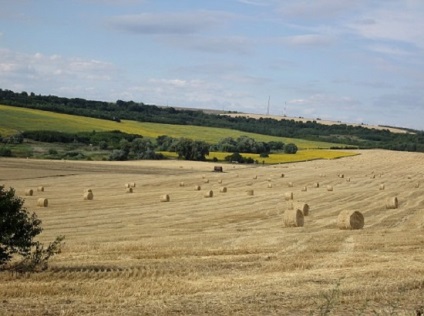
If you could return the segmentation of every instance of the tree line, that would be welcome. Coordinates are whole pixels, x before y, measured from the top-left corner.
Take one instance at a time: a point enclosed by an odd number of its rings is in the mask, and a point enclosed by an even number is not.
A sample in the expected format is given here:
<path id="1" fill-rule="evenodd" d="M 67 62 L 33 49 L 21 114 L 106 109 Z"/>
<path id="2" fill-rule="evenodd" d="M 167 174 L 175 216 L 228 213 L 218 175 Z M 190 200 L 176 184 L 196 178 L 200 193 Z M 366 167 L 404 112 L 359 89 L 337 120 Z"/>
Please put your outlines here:
<path id="1" fill-rule="evenodd" d="M 199 110 L 178 110 L 172 107 L 161 107 L 154 105 L 149 105 L 139 102 L 118 100 L 114 102 L 95 101 L 78 98 L 67 98 L 55 96 L 45 96 L 24 92 L 17 93 L 9 90 L 0 90 L 0 104 L 31 108 L 111 120 L 119 122 L 123 119 L 147 122 L 227 128 L 248 132 L 281 137 L 300 138 L 315 141 L 332 142 L 362 148 L 379 148 L 395 150 L 424 152 L 424 131 L 407 130 L 411 133 L 393 133 L 386 129 L 382 130 L 372 129 L 361 126 L 352 126 L 344 124 L 330 125 L 319 124 L 319 119 L 305 122 L 290 120 L 279 120 L 268 118 L 253 119 L 245 117 L 232 117 L 224 115 L 209 114 Z"/>
<path id="2" fill-rule="evenodd" d="M 99 150 L 110 151 L 109 160 L 159 159 L 165 158 L 159 151 L 177 152 L 179 159 L 204 161 L 211 151 L 217 151 L 237 154 L 244 153 L 257 153 L 262 157 L 266 157 L 272 152 L 284 152 L 288 154 L 295 154 L 298 149 L 296 145 L 292 143 L 286 144 L 282 142 L 259 142 L 252 138 L 247 136 L 241 136 L 237 138 L 228 137 L 223 139 L 216 144 L 210 144 L 206 142 L 187 138 L 176 138 L 165 135 L 158 136 L 155 140 L 148 139 L 136 134 L 130 134 L 119 131 L 97 132 L 96 131 L 88 132 L 68 133 L 64 132 L 41 130 L 35 131 L 26 131 L 12 139 L 18 139 L 20 143 L 25 139 L 42 142 L 53 143 L 62 143 L 67 144 L 71 143 L 88 145 L 97 147 Z M 78 151 L 74 155 L 67 153 L 68 159 L 79 159 L 84 157 L 79 156 Z M 50 149 L 49 153 L 53 155 L 57 155 L 57 151 Z M 238 162 L 252 162 L 239 160 Z M 66 158 L 62 157 L 57 156 L 57 158 Z"/>

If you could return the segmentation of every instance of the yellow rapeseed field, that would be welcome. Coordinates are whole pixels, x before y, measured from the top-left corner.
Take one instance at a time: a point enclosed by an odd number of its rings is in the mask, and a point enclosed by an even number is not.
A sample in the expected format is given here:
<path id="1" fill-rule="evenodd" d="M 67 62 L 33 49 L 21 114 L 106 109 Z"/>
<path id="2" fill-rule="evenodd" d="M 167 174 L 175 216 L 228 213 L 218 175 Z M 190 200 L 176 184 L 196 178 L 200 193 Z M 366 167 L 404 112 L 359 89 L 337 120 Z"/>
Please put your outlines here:
<path id="1" fill-rule="evenodd" d="M 270 154 L 269 157 L 263 158 L 258 154 L 244 153 L 240 154 L 244 157 L 250 157 L 254 160 L 260 163 L 269 164 L 274 164 L 296 162 L 307 161 L 319 159 L 335 159 L 357 155 L 357 152 L 352 151 L 328 150 L 318 149 L 316 150 L 300 150 L 295 154 L 288 154 L 280 153 Z M 218 161 L 224 161 L 226 156 L 230 155 L 233 153 L 223 152 L 210 152 L 206 158 L 211 161 L 214 157 L 218 159 Z M 165 156 L 169 158 L 176 158 L 179 156 L 174 152 L 160 152 Z"/>

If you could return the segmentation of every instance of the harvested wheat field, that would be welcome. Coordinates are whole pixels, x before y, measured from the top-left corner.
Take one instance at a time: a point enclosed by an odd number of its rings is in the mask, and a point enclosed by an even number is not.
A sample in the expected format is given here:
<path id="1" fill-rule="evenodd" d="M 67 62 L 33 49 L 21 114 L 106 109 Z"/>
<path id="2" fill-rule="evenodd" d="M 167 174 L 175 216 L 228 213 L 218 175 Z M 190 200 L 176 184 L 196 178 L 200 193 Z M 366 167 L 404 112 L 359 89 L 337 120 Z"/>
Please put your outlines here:
<path id="1" fill-rule="evenodd" d="M 48 270 L 30 275 L 13 275 L 7 272 L 0 273 L 0 315 L 322 315 L 416 315 L 424 309 L 424 189 L 416 184 L 424 181 L 424 154 L 371 150 L 348 158 L 266 166 L 223 165 L 224 173 L 213 173 L 214 164 L 208 163 L 176 161 L 83 162 L 0 159 L 0 183 L 15 188 L 17 195 L 24 198 L 27 209 L 36 212 L 43 222 L 42 242 L 49 242 L 59 235 L 66 237 L 62 252 L 51 260 Z M 285 227 L 283 217 L 291 202 L 285 199 L 289 181 L 295 184 L 290 189 L 295 200 L 309 204 L 309 212 L 301 227 Z M 344 210 L 359 211 L 364 217 L 363 229 L 338 228 L 338 215 Z M 394 197 L 398 198 L 398 208 L 386 209 L 386 201 Z M 39 197 L 48 199 L 48 207 L 36 207 Z M 125 183 L 136 183 L 132 195 L 126 192 Z M 82 195 L 90 188 L 94 196 L 93 200 L 85 200 Z M 203 198 L 207 191 L 214 191 L 213 197 Z M 161 197 L 167 194 L 170 200 L 162 204 Z M 25 191 L 32 188 L 33 196 L 25 196 Z M 226 194 L 219 191 L 225 182 Z M 41 186 L 45 187 L 43 193 L 35 190 Z M 254 195 L 246 195 L 247 190 L 254 190 Z M 327 191 L 327 186 L 332 186 L 333 191 Z M 385 190 L 378 189 L 383 182 Z"/>

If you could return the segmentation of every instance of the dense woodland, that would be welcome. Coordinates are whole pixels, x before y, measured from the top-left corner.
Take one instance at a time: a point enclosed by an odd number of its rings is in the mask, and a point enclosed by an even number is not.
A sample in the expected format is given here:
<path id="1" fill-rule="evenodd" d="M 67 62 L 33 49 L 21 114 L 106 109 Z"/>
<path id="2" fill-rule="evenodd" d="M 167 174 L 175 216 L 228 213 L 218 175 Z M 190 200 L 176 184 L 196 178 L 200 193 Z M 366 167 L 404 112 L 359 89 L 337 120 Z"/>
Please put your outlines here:
<path id="1" fill-rule="evenodd" d="M 108 102 L 87 100 L 80 98 L 66 98 L 55 96 L 45 96 L 24 92 L 17 93 L 9 90 L 0 90 L 0 104 L 44 110 L 62 113 L 119 121 L 123 119 L 149 122 L 229 128 L 242 131 L 282 137 L 288 137 L 345 144 L 347 149 L 356 146 L 362 148 L 381 148 L 395 150 L 424 152 L 424 132 L 412 130 L 404 134 L 392 133 L 388 130 L 379 130 L 358 126 L 354 127 L 345 124 L 335 125 L 323 125 L 317 121 L 299 122 L 292 120 L 278 120 L 266 118 L 258 119 L 239 117 L 235 118 L 223 115 L 209 114 L 199 110 L 180 110 L 170 107 L 162 107 L 129 101 Z"/>

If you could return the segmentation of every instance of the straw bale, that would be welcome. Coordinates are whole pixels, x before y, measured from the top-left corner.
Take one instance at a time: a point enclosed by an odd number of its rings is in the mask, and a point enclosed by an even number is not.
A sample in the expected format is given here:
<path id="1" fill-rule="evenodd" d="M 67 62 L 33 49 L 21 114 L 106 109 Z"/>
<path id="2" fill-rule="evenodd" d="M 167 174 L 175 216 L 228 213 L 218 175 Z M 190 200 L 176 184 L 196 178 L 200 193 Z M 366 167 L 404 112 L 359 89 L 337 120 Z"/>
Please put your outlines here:
<path id="1" fill-rule="evenodd" d="M 205 198 L 212 198 L 213 196 L 213 192 L 214 191 L 211 190 L 207 191 L 204 195 Z"/>
<path id="2" fill-rule="evenodd" d="M 209 183 L 209 179 L 204 179 L 204 183 Z"/>
<path id="3" fill-rule="evenodd" d="M 220 190 L 221 193 L 226 193 L 227 191 L 227 187 L 223 186 L 225 187 L 221 187 Z"/>
<path id="4" fill-rule="evenodd" d="M 364 226 L 364 216 L 358 211 L 345 210 L 341 212 L 340 212 L 338 216 L 337 223 L 339 229 L 362 229 Z"/>
<path id="5" fill-rule="evenodd" d="M 380 184 L 379 189 L 380 190 L 385 190 L 385 185 L 384 184 Z"/>
<path id="6" fill-rule="evenodd" d="M 301 211 L 304 216 L 308 216 L 309 214 L 309 209 L 310 209 L 308 204 L 306 203 L 297 201 L 297 202 L 292 203 L 292 209 L 297 209 Z"/>
<path id="7" fill-rule="evenodd" d="M 304 216 L 301 210 L 297 209 L 292 209 L 290 210 L 286 210 L 284 213 L 283 218 L 283 222 L 285 227 L 303 227 L 304 223 Z"/>
<path id="8" fill-rule="evenodd" d="M 250 189 L 246 191 L 247 195 L 252 196 L 254 195 L 254 190 L 252 189 Z"/>
<path id="9" fill-rule="evenodd" d="M 39 186 L 37 189 L 38 192 L 44 192 L 44 186 Z"/>
<path id="10" fill-rule="evenodd" d="M 284 195 L 286 201 L 293 200 L 293 192 L 286 192 Z"/>
<path id="11" fill-rule="evenodd" d="M 33 194 L 33 190 L 31 189 L 26 189 L 25 192 L 25 196 L 32 196 Z"/>
<path id="12" fill-rule="evenodd" d="M 267 187 L 270 188 L 274 187 L 273 186 L 272 183 L 268 183 Z"/>
<path id="13" fill-rule="evenodd" d="M 319 182 L 315 182 L 317 183 L 314 183 L 314 186 L 315 188 L 319 188 L 320 185 Z"/>
<path id="14" fill-rule="evenodd" d="M 201 186 L 197 185 L 195 185 L 194 188 L 194 190 L 198 190 L 197 191 L 201 190 Z"/>
<path id="15" fill-rule="evenodd" d="M 292 182 L 288 182 L 288 187 L 293 187 L 293 183 Z"/>
<path id="16" fill-rule="evenodd" d="M 306 192 L 307 191 L 307 187 L 305 185 L 301 190 L 301 191 Z"/>
<path id="17" fill-rule="evenodd" d="M 133 193 L 133 188 L 132 187 L 128 187 L 126 190 L 126 193 Z"/>
<path id="18" fill-rule="evenodd" d="M 37 201 L 37 206 L 40 207 L 47 207 L 48 205 L 48 199 L 46 198 L 38 198 Z"/>
<path id="19" fill-rule="evenodd" d="M 285 174 L 283 172 L 281 175 L 281 178 L 284 178 L 285 176 Z"/>
<path id="20" fill-rule="evenodd" d="M 333 186 L 329 185 L 327 185 L 327 191 L 333 191 Z"/>
<path id="21" fill-rule="evenodd" d="M 179 185 L 180 187 L 184 187 L 185 185 L 185 183 L 184 182 L 180 182 Z"/>
<path id="22" fill-rule="evenodd" d="M 388 198 L 386 202 L 386 209 L 397 209 L 399 205 L 397 197 L 390 197 L 392 198 Z"/>
<path id="23" fill-rule="evenodd" d="M 167 194 L 165 194 L 161 196 L 160 199 L 161 202 L 169 202 L 170 200 L 170 196 Z"/>
<path id="24" fill-rule="evenodd" d="M 84 193 L 84 200 L 93 200 L 94 196 L 91 190 L 87 191 Z"/>

